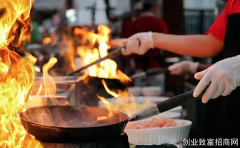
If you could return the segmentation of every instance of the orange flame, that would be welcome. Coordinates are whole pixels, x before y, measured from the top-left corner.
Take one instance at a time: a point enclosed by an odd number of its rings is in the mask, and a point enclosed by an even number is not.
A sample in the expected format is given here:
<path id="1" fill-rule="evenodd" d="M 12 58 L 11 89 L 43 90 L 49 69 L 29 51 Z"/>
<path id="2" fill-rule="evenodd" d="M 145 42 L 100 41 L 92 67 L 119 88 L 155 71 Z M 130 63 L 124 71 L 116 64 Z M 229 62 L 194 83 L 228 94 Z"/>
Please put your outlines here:
<path id="1" fill-rule="evenodd" d="M 39 89 L 36 94 L 36 95 L 40 95 L 42 90 L 43 84 L 40 84 Z"/>
<path id="2" fill-rule="evenodd" d="M 84 65 L 86 65 L 108 55 L 108 51 L 111 47 L 109 45 L 109 36 L 111 32 L 111 31 L 107 26 L 103 25 L 99 25 L 98 28 L 98 34 L 97 34 L 92 31 L 87 31 L 84 29 L 77 28 L 74 30 L 74 34 L 77 35 L 81 35 L 81 41 L 83 45 L 84 46 L 79 46 L 77 51 L 80 56 L 80 57 L 84 59 Z M 128 77 L 119 70 L 118 71 L 116 62 L 110 59 L 108 59 L 97 65 L 94 65 L 88 68 L 88 72 L 90 76 L 98 77 L 103 78 L 119 79 L 121 82 L 125 83 L 131 81 Z M 96 47 L 96 44 L 98 44 L 98 47 Z M 88 44 L 89 45 L 85 46 L 84 45 Z"/>
<path id="3" fill-rule="evenodd" d="M 39 67 L 34 67 L 35 72 L 40 72 L 41 71 Z"/>
<path id="4" fill-rule="evenodd" d="M 51 57 L 53 58 L 50 58 L 49 62 L 44 65 L 43 68 L 43 83 L 44 87 L 45 95 L 46 96 L 50 99 L 51 99 L 52 103 L 55 105 L 69 105 L 69 102 L 65 100 L 59 100 L 56 98 L 51 96 L 56 94 L 56 84 L 53 77 L 48 74 L 48 71 L 57 63 L 57 59 L 55 57 Z"/>
<path id="5" fill-rule="evenodd" d="M 0 97 L 1 104 L 0 105 L 0 113 L 1 117 L 0 120 L 1 124 L 0 133 L 0 148 L 19 148 L 23 147 L 32 148 L 38 148 L 42 147 L 40 142 L 36 141 L 33 136 L 28 135 L 21 123 L 19 119 L 18 112 L 23 110 L 24 105 L 34 80 L 34 70 L 33 66 L 34 58 L 30 54 L 26 54 L 23 47 L 25 43 L 30 37 L 31 22 L 29 17 L 30 11 L 33 1 L 29 0 L 6 0 L 1 2 L 1 6 L 6 9 L 0 20 L 0 30 L 1 34 L 0 43 Z M 26 58 L 21 58 L 20 54 L 25 54 Z"/>
<path id="6" fill-rule="evenodd" d="M 108 109 L 109 113 L 107 116 L 102 116 L 97 118 L 97 121 L 102 120 L 104 120 L 113 116 L 115 112 L 116 113 L 120 111 L 116 110 L 114 105 L 109 102 L 103 97 L 98 96 L 99 99 L 103 102 L 107 109 Z"/>
<path id="7" fill-rule="evenodd" d="M 112 102 L 112 104 L 105 99 L 101 98 L 99 98 L 104 104 L 109 111 L 110 113 L 114 109 L 115 112 L 118 111 L 124 112 L 130 116 L 134 114 L 136 111 L 136 104 L 134 98 L 134 96 L 130 94 L 126 91 L 121 91 L 115 92 L 110 90 L 107 86 L 106 82 L 103 79 L 102 82 L 107 93 L 111 95 L 117 99 L 116 102 Z"/>
<path id="8" fill-rule="evenodd" d="M 43 82 L 44 85 L 45 95 L 55 95 L 56 93 L 56 85 L 54 80 L 53 77 L 48 74 L 49 69 L 50 69 L 57 63 L 57 59 L 53 57 L 51 58 L 50 58 L 49 62 L 43 66 L 43 80 L 44 84 Z M 51 90 L 48 89 L 50 88 Z"/>
<path id="9" fill-rule="evenodd" d="M 43 39 L 43 44 L 48 45 L 46 44 L 51 44 L 52 43 L 52 39 L 49 37 L 47 37 Z"/>

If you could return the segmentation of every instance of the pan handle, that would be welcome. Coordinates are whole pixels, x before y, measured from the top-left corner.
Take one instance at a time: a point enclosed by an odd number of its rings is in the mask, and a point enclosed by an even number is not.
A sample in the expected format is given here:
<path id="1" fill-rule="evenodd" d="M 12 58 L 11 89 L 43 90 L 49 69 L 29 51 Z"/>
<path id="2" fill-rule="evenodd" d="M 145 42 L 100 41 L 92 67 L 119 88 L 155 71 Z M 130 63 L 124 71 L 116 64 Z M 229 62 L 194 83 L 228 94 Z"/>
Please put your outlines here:
<path id="1" fill-rule="evenodd" d="M 158 108 L 160 113 L 163 112 L 167 111 L 174 108 L 182 105 L 185 104 L 190 101 L 193 100 L 201 99 L 204 94 L 209 86 L 211 85 L 209 83 L 199 96 L 195 98 L 194 96 L 193 98 L 193 94 L 194 90 L 189 91 L 185 93 L 179 95 L 169 99 L 158 104 L 157 105 Z"/>

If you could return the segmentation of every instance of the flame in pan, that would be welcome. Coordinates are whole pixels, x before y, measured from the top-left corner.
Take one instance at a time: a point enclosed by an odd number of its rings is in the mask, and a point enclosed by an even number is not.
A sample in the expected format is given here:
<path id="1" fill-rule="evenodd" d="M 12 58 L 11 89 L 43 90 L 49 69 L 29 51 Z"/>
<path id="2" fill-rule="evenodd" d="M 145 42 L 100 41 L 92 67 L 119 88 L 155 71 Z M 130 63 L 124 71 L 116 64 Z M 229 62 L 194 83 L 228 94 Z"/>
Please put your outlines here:
<path id="1" fill-rule="evenodd" d="M 103 85 L 108 94 L 112 95 L 116 100 L 115 102 L 111 102 L 111 103 L 105 99 L 101 98 L 99 98 L 105 106 L 109 111 L 110 112 L 114 109 L 115 113 L 116 111 L 120 112 L 119 111 L 126 113 L 129 116 L 133 115 L 134 112 L 136 112 L 136 104 L 134 98 L 134 96 L 127 91 L 123 91 L 117 90 L 119 91 L 115 92 L 109 89 L 105 81 L 103 79 L 102 81 Z M 102 107 L 104 106 L 99 106 Z M 110 104 L 112 105 L 109 105 Z"/>

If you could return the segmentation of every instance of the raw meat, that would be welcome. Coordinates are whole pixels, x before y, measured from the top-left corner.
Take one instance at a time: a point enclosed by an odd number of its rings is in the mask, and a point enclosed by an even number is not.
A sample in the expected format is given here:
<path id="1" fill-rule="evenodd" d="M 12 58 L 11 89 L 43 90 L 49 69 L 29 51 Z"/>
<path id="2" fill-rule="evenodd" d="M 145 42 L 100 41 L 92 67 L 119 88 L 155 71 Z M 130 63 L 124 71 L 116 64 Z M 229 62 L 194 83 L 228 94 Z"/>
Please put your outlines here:
<path id="1" fill-rule="evenodd" d="M 172 119 L 168 119 L 164 117 L 154 116 L 155 117 L 150 118 L 152 119 L 139 121 L 133 122 L 129 122 L 126 127 L 126 129 L 142 129 L 155 128 L 170 127 L 177 126 L 177 123 Z M 187 123 L 181 123 L 181 125 L 185 125 Z"/>

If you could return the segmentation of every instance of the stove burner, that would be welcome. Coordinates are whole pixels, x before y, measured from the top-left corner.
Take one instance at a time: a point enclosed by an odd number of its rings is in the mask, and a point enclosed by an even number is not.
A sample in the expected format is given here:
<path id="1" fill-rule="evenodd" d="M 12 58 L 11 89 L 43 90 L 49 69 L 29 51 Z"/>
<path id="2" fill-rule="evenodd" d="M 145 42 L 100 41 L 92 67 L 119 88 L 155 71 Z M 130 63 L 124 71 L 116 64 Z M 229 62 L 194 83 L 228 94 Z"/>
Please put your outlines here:
<path id="1" fill-rule="evenodd" d="M 77 143 L 79 142 L 73 143 L 42 143 L 44 147 L 45 148 L 130 148 L 129 145 L 128 138 L 126 134 L 124 132 L 121 136 L 109 138 L 105 140 L 92 140 L 91 142 L 87 142 Z"/>

